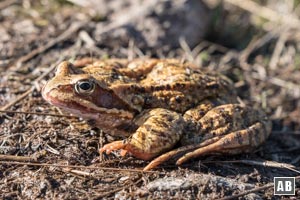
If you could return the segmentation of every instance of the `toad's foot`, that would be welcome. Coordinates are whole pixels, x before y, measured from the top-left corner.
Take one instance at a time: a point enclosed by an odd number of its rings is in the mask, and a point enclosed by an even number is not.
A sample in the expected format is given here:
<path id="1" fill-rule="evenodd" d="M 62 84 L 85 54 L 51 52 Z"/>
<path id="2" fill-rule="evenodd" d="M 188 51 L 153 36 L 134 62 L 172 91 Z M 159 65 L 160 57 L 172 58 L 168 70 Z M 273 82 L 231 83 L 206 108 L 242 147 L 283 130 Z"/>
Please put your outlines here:
<path id="1" fill-rule="evenodd" d="M 113 142 L 112 142 L 103 146 L 99 151 L 101 153 L 106 152 L 104 153 L 109 154 L 113 151 L 117 150 L 121 150 L 121 151 L 120 155 L 124 157 L 127 153 L 127 150 L 125 150 L 126 144 L 124 141 L 115 141 Z"/>

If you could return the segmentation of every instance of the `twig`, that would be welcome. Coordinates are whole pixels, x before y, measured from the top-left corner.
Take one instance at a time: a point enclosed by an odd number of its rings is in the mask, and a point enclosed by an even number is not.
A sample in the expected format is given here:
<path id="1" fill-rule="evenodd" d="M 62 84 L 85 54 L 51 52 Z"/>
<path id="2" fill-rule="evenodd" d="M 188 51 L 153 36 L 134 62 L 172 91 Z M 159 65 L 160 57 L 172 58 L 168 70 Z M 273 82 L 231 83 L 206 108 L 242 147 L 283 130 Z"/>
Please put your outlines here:
<path id="1" fill-rule="evenodd" d="M 255 165 L 268 167 L 281 168 L 288 169 L 295 172 L 300 174 L 300 171 L 296 170 L 296 166 L 295 166 L 291 164 L 275 162 L 276 161 L 264 161 L 246 160 L 234 160 L 230 161 L 204 161 L 201 163 L 241 163 L 249 165 Z"/>
<path id="2" fill-rule="evenodd" d="M 270 188 L 274 187 L 274 183 L 270 183 L 268 184 L 263 186 L 248 190 L 249 191 L 245 191 L 235 195 L 229 196 L 223 198 L 217 199 L 220 200 L 226 200 L 237 199 L 239 197 L 244 196 L 248 194 L 260 191 L 263 191 Z M 300 177 L 300 176 L 296 176 L 298 177 L 295 177 L 295 179 L 299 179 Z"/>
<path id="3" fill-rule="evenodd" d="M 179 40 L 180 47 L 182 48 L 185 54 L 186 58 L 188 61 L 193 62 L 194 60 L 194 58 L 193 53 L 191 49 L 184 38 L 180 37 Z"/>
<path id="4" fill-rule="evenodd" d="M 78 176 L 89 177 L 94 177 L 93 173 L 83 171 L 79 170 L 74 170 L 67 168 L 63 168 L 62 171 L 69 173 L 71 173 Z"/>
<path id="5" fill-rule="evenodd" d="M 289 34 L 286 32 L 288 32 L 287 30 L 283 30 L 279 37 L 278 41 L 277 42 L 271 58 L 269 65 L 270 69 L 275 70 L 279 60 L 280 56 L 281 53 L 284 47 L 284 46 Z"/>
<path id="6" fill-rule="evenodd" d="M 273 183 L 269 183 L 269 184 L 259 187 L 245 191 L 235 195 L 229 196 L 223 198 L 217 199 L 220 200 L 226 200 L 237 199 L 239 197 L 244 196 L 248 194 L 256 192 L 265 190 L 270 188 L 274 186 L 274 184 Z"/>
<path id="7" fill-rule="evenodd" d="M 300 20 L 298 19 L 294 16 L 290 14 L 282 14 L 264 6 L 262 6 L 255 2 L 250 0 L 223 0 L 226 2 L 232 4 L 250 12 L 255 15 L 259 16 L 268 20 L 274 22 L 287 25 L 293 28 L 299 29 L 300 25 Z"/>
<path id="8" fill-rule="evenodd" d="M 28 162 L 32 161 L 36 161 L 37 159 L 33 157 L 27 156 L 20 156 L 8 155 L 4 155 L 0 154 L 0 160 L 5 161 L 12 161 L 25 162 L 30 161 Z"/>
<path id="9" fill-rule="evenodd" d="M 109 171 L 116 171 L 131 172 L 138 173 L 136 172 L 143 173 L 154 173 L 163 174 L 162 172 L 152 171 L 146 171 L 146 172 L 142 170 L 138 169 L 124 169 L 116 168 L 104 167 L 96 166 L 98 167 L 86 166 L 66 165 L 54 164 L 41 163 L 23 162 L 14 162 L 0 161 L 0 164 L 4 164 L 21 165 L 37 166 L 46 167 L 52 167 L 69 168 L 74 168 L 79 169 L 77 168 L 90 169 L 95 169 Z"/>
<path id="10" fill-rule="evenodd" d="M 74 118 L 78 118 L 78 117 L 70 115 L 64 115 L 60 114 L 48 113 L 32 112 L 18 111 L 4 110 L 0 110 L 0 113 L 7 113 L 22 114 L 38 115 L 47 116 L 61 117 Z"/>
<path id="11" fill-rule="evenodd" d="M 249 70 L 249 66 L 247 60 L 251 53 L 260 48 L 270 41 L 272 39 L 278 36 L 280 32 L 280 29 L 276 29 L 276 30 L 271 31 L 267 33 L 262 37 L 258 39 L 253 40 L 241 53 L 240 56 L 240 61 L 242 66 L 245 70 Z"/>

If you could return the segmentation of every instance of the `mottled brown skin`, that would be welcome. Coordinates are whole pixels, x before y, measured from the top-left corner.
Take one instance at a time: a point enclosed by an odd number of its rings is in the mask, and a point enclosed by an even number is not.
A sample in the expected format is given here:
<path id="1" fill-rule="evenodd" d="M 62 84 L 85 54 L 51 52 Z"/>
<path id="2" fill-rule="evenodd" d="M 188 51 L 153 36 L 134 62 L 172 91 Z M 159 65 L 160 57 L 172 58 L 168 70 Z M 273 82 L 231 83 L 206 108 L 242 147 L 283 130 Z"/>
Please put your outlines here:
<path id="1" fill-rule="evenodd" d="M 109 153 L 120 148 L 122 156 L 129 152 L 135 157 L 146 160 L 150 160 L 157 156 L 144 170 L 148 170 L 177 155 L 181 155 L 176 164 L 180 164 L 198 156 L 217 153 L 226 154 L 234 154 L 251 151 L 264 142 L 271 132 L 271 123 L 262 111 L 238 104 L 235 91 L 230 81 L 221 75 L 215 75 L 202 72 L 200 68 L 190 63 L 172 59 L 139 59 L 131 61 L 120 59 L 97 60 L 83 59 L 72 64 L 68 62 L 62 62 L 57 68 L 55 77 L 46 84 L 42 92 L 43 98 L 52 104 L 92 122 L 94 126 L 101 128 L 106 133 L 127 138 L 121 141 L 116 141 L 106 145 L 99 151 Z M 181 145 L 178 149 L 172 150 L 177 143 Z"/>

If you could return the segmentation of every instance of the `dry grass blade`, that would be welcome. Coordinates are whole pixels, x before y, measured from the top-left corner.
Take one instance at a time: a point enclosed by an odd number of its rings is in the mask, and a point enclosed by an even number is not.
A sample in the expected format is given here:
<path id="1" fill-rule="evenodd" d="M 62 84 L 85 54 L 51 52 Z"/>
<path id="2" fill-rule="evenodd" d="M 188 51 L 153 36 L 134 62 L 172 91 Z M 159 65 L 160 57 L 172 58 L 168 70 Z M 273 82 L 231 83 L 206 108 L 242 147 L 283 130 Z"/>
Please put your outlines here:
<path id="1" fill-rule="evenodd" d="M 246 160 L 235 160 L 231 161 L 205 161 L 202 163 L 241 163 L 249 165 L 254 165 L 268 167 L 281 168 L 288 169 L 295 172 L 300 174 L 300 171 L 296 170 L 296 166 L 295 166 L 291 164 L 275 162 L 276 161 L 264 161 Z"/>
<path id="2" fill-rule="evenodd" d="M 251 53 L 252 53 L 256 50 L 267 44 L 271 40 L 276 37 L 280 34 L 280 29 L 276 29 L 276 30 L 271 31 L 267 33 L 262 37 L 258 39 L 255 39 L 241 52 L 239 57 L 240 59 L 241 64 L 245 70 L 250 70 L 249 67 L 249 65 L 247 61 Z"/>
<path id="3" fill-rule="evenodd" d="M 282 53 L 284 46 L 289 34 L 288 33 L 288 28 L 287 30 L 283 30 L 279 37 L 278 41 L 277 42 L 274 50 L 269 65 L 271 70 L 274 70 L 276 67 L 278 63 L 280 56 L 281 52 Z"/>

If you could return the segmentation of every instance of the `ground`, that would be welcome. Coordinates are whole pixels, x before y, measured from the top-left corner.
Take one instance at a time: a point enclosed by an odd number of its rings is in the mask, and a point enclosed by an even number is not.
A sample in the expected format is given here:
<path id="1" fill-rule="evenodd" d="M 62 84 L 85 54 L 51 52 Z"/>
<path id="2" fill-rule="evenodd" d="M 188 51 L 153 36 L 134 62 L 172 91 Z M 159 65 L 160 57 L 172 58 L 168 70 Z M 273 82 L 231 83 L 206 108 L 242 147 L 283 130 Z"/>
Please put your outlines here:
<path id="1" fill-rule="evenodd" d="M 0 111 L 0 198 L 5 199 L 134 199 L 140 198 L 159 199 L 282 199 L 286 197 L 273 195 L 273 178 L 277 176 L 289 176 L 296 177 L 296 195 L 286 198 L 295 199 L 300 196 L 299 184 L 300 144 L 300 38 L 299 1 L 254 1 L 218 0 L 205 1 L 203 24 L 191 24 L 204 32 L 196 35 L 196 29 L 189 29 L 192 39 L 186 38 L 175 40 L 178 35 L 172 33 L 171 41 L 166 39 L 162 23 L 154 18 L 148 18 L 151 30 L 137 28 L 125 20 L 117 23 L 118 13 L 128 5 L 112 5 L 98 13 L 93 6 L 84 6 L 79 1 L 32 1 L 5 0 L 0 2 L 0 66 Z M 152 57 L 168 57 L 185 58 L 209 70 L 221 72 L 234 81 L 241 102 L 263 108 L 272 121 L 273 127 L 271 136 L 261 147 L 252 153 L 233 156 L 209 156 L 196 159 L 180 167 L 175 166 L 171 161 L 150 172 L 140 172 L 147 162 L 129 157 L 121 158 L 118 153 L 102 157 L 96 161 L 99 147 L 113 138 L 97 129 L 90 127 L 79 129 L 71 124 L 85 123 L 78 119 L 61 115 L 57 109 L 47 104 L 42 98 L 40 92 L 41 88 L 49 78 L 53 76 L 55 66 L 62 60 L 71 60 L 87 56 L 97 58 L 117 57 L 130 58 L 145 56 Z M 172 20 L 171 11 L 165 15 L 162 8 L 167 5 L 155 6 L 156 14 L 161 12 L 165 19 Z M 176 23 L 184 15 L 178 15 L 172 23 Z M 148 11 L 138 17 L 150 16 Z M 179 12 L 187 12 L 182 8 Z M 184 22 L 192 19 L 193 15 Z M 141 21 L 137 20 L 137 27 Z"/>

